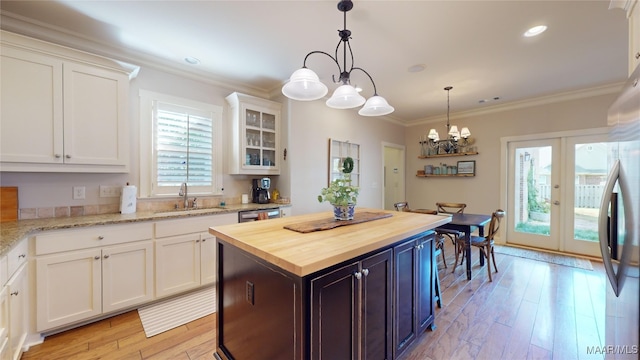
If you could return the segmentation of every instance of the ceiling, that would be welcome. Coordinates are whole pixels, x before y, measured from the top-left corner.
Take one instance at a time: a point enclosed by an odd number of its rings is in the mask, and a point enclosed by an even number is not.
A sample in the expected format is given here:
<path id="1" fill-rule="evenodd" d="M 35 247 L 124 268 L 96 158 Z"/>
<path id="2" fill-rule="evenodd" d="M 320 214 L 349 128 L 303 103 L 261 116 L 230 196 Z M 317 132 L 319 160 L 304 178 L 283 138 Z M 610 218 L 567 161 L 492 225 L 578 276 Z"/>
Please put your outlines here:
<path id="1" fill-rule="evenodd" d="M 351 30 L 355 65 L 364 69 L 373 77 L 378 91 L 395 109 L 390 118 L 408 125 L 447 114 L 446 86 L 451 86 L 451 112 L 476 111 L 489 107 L 570 92 L 580 89 L 605 87 L 625 81 L 627 74 L 628 26 L 624 11 L 609 8 L 609 0 L 533 1 L 395 1 L 355 0 L 353 10 L 347 13 L 347 29 Z M 53 33 L 62 33 L 82 49 L 122 54 L 131 59 L 150 60 L 220 82 L 245 86 L 258 92 L 276 94 L 293 71 L 301 67 L 305 55 L 316 49 L 333 54 L 339 41 L 337 30 L 343 29 L 343 14 L 336 9 L 337 1 L 212 1 L 89 1 L 85 0 L 17 1 L 1 0 L 2 28 L 31 35 L 25 28 L 37 27 L 39 37 L 53 39 Z M 323 55 L 312 55 L 307 63 L 332 90 L 332 75 L 338 75 L 335 63 Z M 365 98 L 373 94 L 371 82 L 360 72 L 353 72 L 352 83 L 362 87 Z M 538 37 L 526 38 L 521 35 L 529 28 L 542 23 L 549 29 Z M 184 61 L 185 57 L 196 57 L 201 64 L 191 66 Z M 408 69 L 415 65 L 424 65 L 424 71 L 411 73 Z"/>

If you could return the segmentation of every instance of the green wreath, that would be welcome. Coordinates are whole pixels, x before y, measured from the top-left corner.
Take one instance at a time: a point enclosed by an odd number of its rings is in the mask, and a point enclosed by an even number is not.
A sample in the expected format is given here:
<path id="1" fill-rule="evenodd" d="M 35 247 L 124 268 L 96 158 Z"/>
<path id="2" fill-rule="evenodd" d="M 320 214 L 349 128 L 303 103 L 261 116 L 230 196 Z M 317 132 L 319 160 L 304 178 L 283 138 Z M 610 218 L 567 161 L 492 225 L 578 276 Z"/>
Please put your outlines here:
<path id="1" fill-rule="evenodd" d="M 354 160 L 350 157 L 346 157 L 343 163 L 343 168 L 342 172 L 346 174 L 350 173 L 353 171 L 354 167 Z"/>

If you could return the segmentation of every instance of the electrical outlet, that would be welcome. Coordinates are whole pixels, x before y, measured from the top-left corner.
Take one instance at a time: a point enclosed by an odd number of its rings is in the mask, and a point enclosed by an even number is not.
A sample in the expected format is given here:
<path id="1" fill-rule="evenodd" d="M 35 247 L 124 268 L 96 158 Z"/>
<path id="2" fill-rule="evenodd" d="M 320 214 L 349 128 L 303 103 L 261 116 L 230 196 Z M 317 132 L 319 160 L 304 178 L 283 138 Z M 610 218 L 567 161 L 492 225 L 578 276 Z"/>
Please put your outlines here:
<path id="1" fill-rule="evenodd" d="M 106 186 L 103 185 L 99 186 L 99 196 L 104 198 L 105 197 L 120 197 L 121 193 L 121 187 L 117 186 Z"/>
<path id="2" fill-rule="evenodd" d="M 74 186 L 73 189 L 73 199 L 76 200 L 80 200 L 85 199 L 85 190 L 86 190 L 85 186 Z"/>

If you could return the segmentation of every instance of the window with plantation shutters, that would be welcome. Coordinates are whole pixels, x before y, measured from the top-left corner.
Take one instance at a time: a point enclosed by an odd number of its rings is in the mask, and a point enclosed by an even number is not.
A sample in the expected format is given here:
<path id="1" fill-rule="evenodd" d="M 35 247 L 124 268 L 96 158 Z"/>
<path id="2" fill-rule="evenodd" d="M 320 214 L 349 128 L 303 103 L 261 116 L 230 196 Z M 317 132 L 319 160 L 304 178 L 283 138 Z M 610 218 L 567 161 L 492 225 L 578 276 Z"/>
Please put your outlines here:
<path id="1" fill-rule="evenodd" d="M 212 195 L 221 194 L 222 187 L 221 182 L 221 153 L 222 149 L 220 131 L 221 108 L 216 106 L 152 93 L 141 92 L 141 101 L 143 107 L 147 102 L 150 107 L 152 140 L 151 145 L 152 151 L 150 155 L 151 169 L 149 176 L 149 191 L 151 196 L 159 196 L 168 195 L 177 196 L 182 183 L 187 183 L 189 197 L 200 195 Z"/>

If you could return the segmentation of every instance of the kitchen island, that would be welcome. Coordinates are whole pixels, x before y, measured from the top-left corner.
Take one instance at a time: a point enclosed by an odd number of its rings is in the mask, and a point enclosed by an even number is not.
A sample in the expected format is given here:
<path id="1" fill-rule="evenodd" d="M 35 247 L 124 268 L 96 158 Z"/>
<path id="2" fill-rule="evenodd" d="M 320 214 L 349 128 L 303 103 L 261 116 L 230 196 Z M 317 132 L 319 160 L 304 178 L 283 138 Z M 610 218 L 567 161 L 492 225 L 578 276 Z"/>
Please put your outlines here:
<path id="1" fill-rule="evenodd" d="M 303 215 L 266 221 L 210 227 L 218 242 L 218 282 L 217 349 L 215 355 L 217 359 L 314 359 L 399 358 L 409 345 L 428 327 L 434 328 L 433 292 L 435 279 L 433 229 L 450 221 L 448 216 L 421 214 L 358 208 L 356 213 L 382 214 L 380 219 L 318 231 L 303 233 L 287 229 L 293 225 L 315 223 L 333 217 L 331 212 Z"/>

